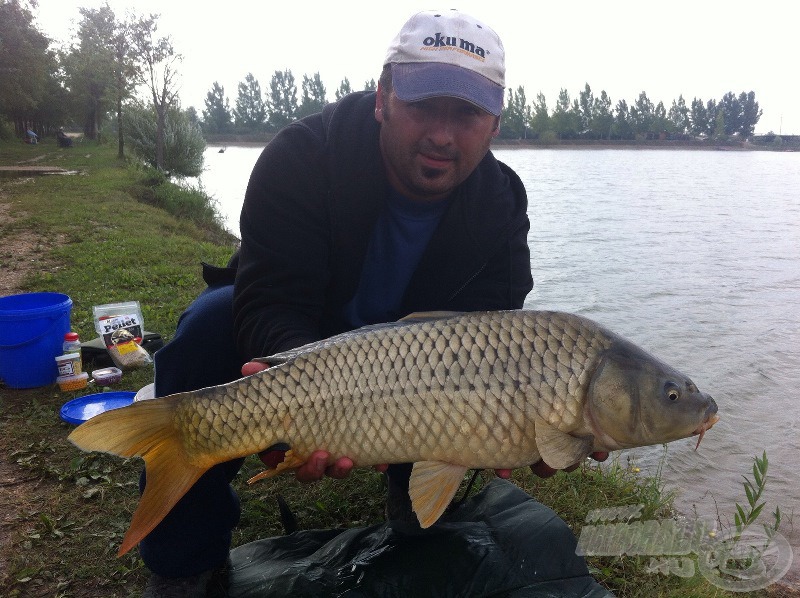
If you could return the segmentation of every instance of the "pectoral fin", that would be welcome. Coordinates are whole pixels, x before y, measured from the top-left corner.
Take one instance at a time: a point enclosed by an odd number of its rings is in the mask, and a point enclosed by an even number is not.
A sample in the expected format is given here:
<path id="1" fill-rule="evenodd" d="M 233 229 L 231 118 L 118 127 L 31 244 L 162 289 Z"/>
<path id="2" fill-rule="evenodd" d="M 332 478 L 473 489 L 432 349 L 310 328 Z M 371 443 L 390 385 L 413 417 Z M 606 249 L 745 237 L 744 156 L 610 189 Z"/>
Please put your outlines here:
<path id="1" fill-rule="evenodd" d="M 541 457 L 546 464 L 555 469 L 563 469 L 578 463 L 591 453 L 594 440 L 592 436 L 576 437 L 556 429 L 541 418 L 537 418 L 535 426 L 536 445 Z"/>
<path id="2" fill-rule="evenodd" d="M 428 528 L 437 521 L 450 503 L 466 473 L 468 467 L 433 461 L 423 461 L 414 464 L 410 478 L 409 491 L 413 509 L 416 514 L 422 528 Z"/>
<path id="3" fill-rule="evenodd" d="M 306 463 L 307 459 L 296 456 L 290 450 L 285 453 L 283 461 L 278 464 L 275 468 L 262 471 L 246 481 L 249 485 L 263 479 L 274 477 L 284 472 L 297 469 Z"/>

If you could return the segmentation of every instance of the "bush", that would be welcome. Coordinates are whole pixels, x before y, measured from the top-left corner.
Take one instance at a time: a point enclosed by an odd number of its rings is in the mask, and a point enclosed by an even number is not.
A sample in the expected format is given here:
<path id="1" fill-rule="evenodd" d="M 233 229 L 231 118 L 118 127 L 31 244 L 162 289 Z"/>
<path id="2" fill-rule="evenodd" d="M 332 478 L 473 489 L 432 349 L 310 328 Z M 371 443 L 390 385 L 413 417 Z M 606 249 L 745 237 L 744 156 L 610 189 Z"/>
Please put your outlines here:
<path id="1" fill-rule="evenodd" d="M 192 123 L 188 114 L 172 107 L 167 113 L 164 135 L 165 140 L 164 155 L 164 169 L 168 176 L 174 175 L 192 177 L 198 176 L 202 173 L 203 155 L 206 145 L 199 127 Z M 125 121 L 125 134 L 135 155 L 151 166 L 156 167 L 156 138 L 157 120 L 154 108 L 137 103 L 128 106 Z"/>
<path id="2" fill-rule="evenodd" d="M 12 124 L 4 119 L 0 119 L 0 140 L 7 141 L 13 139 L 14 135 L 14 128 Z"/>

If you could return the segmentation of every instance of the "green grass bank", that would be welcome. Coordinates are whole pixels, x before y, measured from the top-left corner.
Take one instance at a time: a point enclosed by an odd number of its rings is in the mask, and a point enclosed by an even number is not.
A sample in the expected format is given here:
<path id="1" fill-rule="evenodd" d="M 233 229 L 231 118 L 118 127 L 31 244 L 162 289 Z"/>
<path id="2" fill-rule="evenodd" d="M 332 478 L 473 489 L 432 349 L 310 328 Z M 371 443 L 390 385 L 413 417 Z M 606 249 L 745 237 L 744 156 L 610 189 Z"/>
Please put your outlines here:
<path id="1" fill-rule="evenodd" d="M 147 329 L 170 340 L 179 315 L 204 286 L 200 276 L 200 261 L 224 265 L 238 242 L 220 227 L 212 206 L 204 196 L 178 189 L 150 170 L 116 158 L 116 146 L 84 141 L 70 149 L 59 149 L 52 140 L 33 146 L 15 142 L 0 144 L 0 166 L 55 166 L 71 174 L 43 175 L 22 172 L 0 176 L 0 296 L 17 292 L 55 291 L 68 294 L 73 300 L 72 325 L 84 341 L 95 337 L 91 306 L 109 302 L 139 300 Z M 65 440 L 72 427 L 60 420 L 58 413 L 63 402 L 98 389 L 64 393 L 55 386 L 21 390 L 0 388 L 0 596 L 140 596 L 148 574 L 135 550 L 118 559 L 115 554 L 138 499 L 137 482 L 142 462 L 81 453 Z M 345 481 L 328 480 L 303 486 L 289 476 L 248 487 L 244 481 L 261 469 L 259 460 L 248 459 L 236 483 L 244 509 L 233 545 L 283 533 L 276 500 L 280 494 L 292 508 L 302 529 L 365 525 L 382 521 L 384 490 L 382 477 L 371 470 L 360 470 Z M 526 471 L 516 471 L 514 480 L 539 500 L 556 510 L 578 535 L 590 510 L 644 504 L 644 517 L 655 519 L 672 518 L 671 494 L 657 478 L 639 477 L 633 465 L 617 462 L 603 469 L 589 466 L 542 481 Z M 648 556 L 590 558 L 594 576 L 619 596 L 733 596 L 706 582 L 699 574 L 689 578 L 647 572 L 652 560 Z M 116 390 L 135 390 L 152 381 L 152 366 L 126 373 Z M 767 590 L 750 595 L 777 595 Z"/>

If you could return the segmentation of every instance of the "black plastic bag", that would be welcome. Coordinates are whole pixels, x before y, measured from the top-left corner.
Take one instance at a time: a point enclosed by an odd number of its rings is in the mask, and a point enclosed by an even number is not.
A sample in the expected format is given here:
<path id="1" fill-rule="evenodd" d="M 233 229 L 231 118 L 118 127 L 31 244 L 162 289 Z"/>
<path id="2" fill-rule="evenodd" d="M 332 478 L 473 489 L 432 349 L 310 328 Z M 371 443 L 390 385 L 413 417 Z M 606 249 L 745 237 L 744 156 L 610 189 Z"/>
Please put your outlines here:
<path id="1" fill-rule="evenodd" d="M 612 595 L 590 576 L 584 559 L 575 554 L 576 540 L 570 529 L 555 513 L 510 482 L 495 478 L 481 491 L 426 531 L 408 522 L 389 522 L 365 528 L 301 531 L 285 536 L 255 541 L 232 550 L 229 595 L 234 598 L 277 596 L 407 597 L 412 596 L 509 596 L 598 598 Z"/>

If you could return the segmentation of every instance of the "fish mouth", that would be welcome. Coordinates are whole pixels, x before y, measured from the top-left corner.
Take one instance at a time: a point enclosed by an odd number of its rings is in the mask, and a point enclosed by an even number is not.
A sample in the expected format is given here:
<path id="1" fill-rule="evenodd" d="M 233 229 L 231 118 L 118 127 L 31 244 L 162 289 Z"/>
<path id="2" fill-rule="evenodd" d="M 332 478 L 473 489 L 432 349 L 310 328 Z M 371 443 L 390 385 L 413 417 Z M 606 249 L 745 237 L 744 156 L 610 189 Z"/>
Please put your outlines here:
<path id="1" fill-rule="evenodd" d="M 701 442 L 706 431 L 712 428 L 714 424 L 719 421 L 720 417 L 714 412 L 707 415 L 705 419 L 701 425 L 691 434 L 694 435 L 699 435 L 695 450 L 697 450 Z"/>

